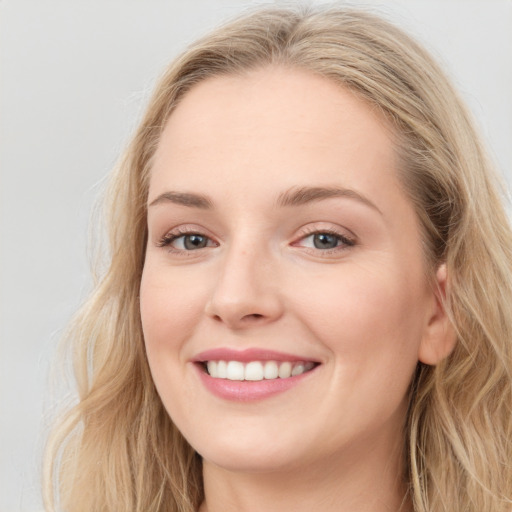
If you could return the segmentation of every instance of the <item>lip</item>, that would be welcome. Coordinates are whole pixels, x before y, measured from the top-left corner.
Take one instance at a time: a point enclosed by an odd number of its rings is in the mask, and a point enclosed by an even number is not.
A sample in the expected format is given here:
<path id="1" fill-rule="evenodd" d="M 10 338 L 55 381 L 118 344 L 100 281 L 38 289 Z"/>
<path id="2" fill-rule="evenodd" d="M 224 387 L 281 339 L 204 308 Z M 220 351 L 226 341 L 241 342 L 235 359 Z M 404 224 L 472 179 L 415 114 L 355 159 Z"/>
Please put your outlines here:
<path id="1" fill-rule="evenodd" d="M 230 401 L 243 402 L 249 402 L 263 400 L 291 389 L 298 385 L 304 380 L 309 378 L 317 371 L 319 361 L 311 358 L 269 350 L 255 349 L 236 350 L 225 348 L 218 348 L 198 353 L 191 361 L 202 383 L 209 392 L 222 399 Z M 310 361 L 318 364 L 314 368 L 305 373 L 295 376 L 257 381 L 234 381 L 226 379 L 212 378 L 204 369 L 203 363 L 207 361 L 220 361 L 237 361 L 246 363 L 252 361 L 285 361 L 292 362 Z"/>
<path id="2" fill-rule="evenodd" d="M 291 362 L 310 361 L 318 364 L 320 361 L 307 357 L 264 349 L 252 348 L 242 350 L 238 350 L 227 348 L 217 348 L 202 352 L 193 357 L 191 362 L 200 363 L 210 361 L 217 361 L 221 360 L 228 361 L 237 361 L 246 363 L 253 361 L 287 361 Z"/>

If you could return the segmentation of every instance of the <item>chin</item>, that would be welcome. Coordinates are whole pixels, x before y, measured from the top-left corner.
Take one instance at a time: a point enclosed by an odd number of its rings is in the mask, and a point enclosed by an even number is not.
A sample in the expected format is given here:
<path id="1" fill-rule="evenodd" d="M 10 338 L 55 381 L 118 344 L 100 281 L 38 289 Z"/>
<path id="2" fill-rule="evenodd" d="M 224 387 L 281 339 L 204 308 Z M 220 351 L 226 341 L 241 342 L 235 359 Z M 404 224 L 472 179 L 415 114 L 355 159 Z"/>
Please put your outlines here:
<path id="1" fill-rule="evenodd" d="M 202 446 L 194 447 L 202 457 L 203 461 L 233 472 L 255 473 L 285 471 L 298 467 L 299 461 L 303 455 L 291 442 L 285 443 L 271 443 L 261 437 L 257 442 L 248 440 L 244 437 L 228 436 L 224 442 L 210 442 L 203 448 Z"/>
<path id="2" fill-rule="evenodd" d="M 258 450 L 247 450 L 246 448 L 245 453 L 232 453 L 213 454 L 208 457 L 203 457 L 203 462 L 222 468 L 226 471 L 240 473 L 271 473 L 289 471 L 298 468 L 299 464 L 291 458 L 283 458 L 276 454 L 262 453 Z"/>

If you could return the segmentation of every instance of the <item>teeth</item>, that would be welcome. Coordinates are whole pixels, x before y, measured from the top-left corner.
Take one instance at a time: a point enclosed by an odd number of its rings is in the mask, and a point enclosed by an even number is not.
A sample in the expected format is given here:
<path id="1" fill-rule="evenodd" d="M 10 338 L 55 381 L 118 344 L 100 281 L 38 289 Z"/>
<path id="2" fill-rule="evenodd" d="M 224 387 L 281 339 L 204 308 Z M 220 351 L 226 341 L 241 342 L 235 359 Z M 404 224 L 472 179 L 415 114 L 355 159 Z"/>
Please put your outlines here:
<path id="1" fill-rule="evenodd" d="M 305 368 L 303 364 L 299 364 L 294 366 L 291 372 L 291 376 L 295 376 L 304 373 Z"/>
<path id="2" fill-rule="evenodd" d="M 291 377 L 292 365 L 292 364 L 288 362 L 284 362 L 283 364 L 282 362 L 279 368 L 279 378 L 287 378 Z"/>
<path id="3" fill-rule="evenodd" d="M 279 368 L 277 363 L 273 361 L 270 361 L 264 364 L 264 378 L 267 379 L 276 379 L 278 376 L 279 372 Z"/>
<path id="4" fill-rule="evenodd" d="M 263 365 L 259 362 L 250 362 L 245 366 L 244 379 L 252 381 L 259 381 L 263 380 L 264 374 L 264 370 Z"/>
<path id="5" fill-rule="evenodd" d="M 244 363 L 237 361 L 229 361 L 227 364 L 227 380 L 237 380 L 239 381 L 244 380 Z"/>
<path id="6" fill-rule="evenodd" d="M 209 375 L 215 378 L 219 377 L 218 376 L 218 363 L 215 361 L 208 361 L 207 364 L 207 368 Z"/>
<path id="7" fill-rule="evenodd" d="M 298 363 L 287 362 L 265 361 L 267 362 L 253 361 L 244 364 L 238 361 L 208 361 L 206 365 L 208 373 L 211 377 L 216 378 L 238 381 L 253 381 L 270 380 L 280 378 L 282 379 L 300 375 L 312 369 L 316 365 L 312 362 L 296 362 Z"/>
<path id="8" fill-rule="evenodd" d="M 225 361 L 218 361 L 217 364 L 217 377 L 220 378 L 227 378 L 227 365 Z"/>

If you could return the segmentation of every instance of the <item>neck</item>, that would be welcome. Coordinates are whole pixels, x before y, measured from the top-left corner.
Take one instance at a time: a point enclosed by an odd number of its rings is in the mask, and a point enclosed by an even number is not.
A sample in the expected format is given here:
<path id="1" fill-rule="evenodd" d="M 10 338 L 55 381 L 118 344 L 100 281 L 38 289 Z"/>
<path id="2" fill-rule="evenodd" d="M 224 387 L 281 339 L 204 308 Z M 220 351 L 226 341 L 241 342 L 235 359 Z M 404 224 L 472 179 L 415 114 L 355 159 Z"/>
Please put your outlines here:
<path id="1" fill-rule="evenodd" d="M 406 486 L 402 477 L 403 473 L 402 454 L 401 449 L 395 446 L 390 450 L 379 445 L 365 449 L 365 457 L 360 453 L 342 457 L 338 454 L 333 454 L 331 461 L 322 460 L 321 464 L 312 463 L 300 468 L 253 473 L 247 472 L 242 473 L 227 470 L 205 461 L 203 471 L 205 490 L 205 500 L 199 512 L 252 512 L 264 510 L 268 512 L 281 512 L 286 509 L 296 512 L 338 512 L 342 511 L 359 512 L 405 512 L 412 510 L 406 495 Z"/>

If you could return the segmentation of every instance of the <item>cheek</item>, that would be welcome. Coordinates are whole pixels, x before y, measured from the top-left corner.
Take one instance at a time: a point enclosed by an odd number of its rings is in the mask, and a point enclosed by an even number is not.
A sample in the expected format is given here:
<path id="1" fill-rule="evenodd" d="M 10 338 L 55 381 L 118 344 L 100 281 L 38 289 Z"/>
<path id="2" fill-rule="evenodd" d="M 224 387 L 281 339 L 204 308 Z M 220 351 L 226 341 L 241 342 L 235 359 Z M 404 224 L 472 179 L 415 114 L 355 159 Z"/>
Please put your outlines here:
<path id="1" fill-rule="evenodd" d="M 180 426 L 188 418 L 194 417 L 192 404 L 196 403 L 195 397 L 190 394 L 191 387 L 184 372 L 187 355 L 184 348 L 186 340 L 192 336 L 197 326 L 199 317 L 204 309 L 202 300 L 203 288 L 193 280 L 182 279 L 179 273 L 172 273 L 167 269 L 148 264 L 144 269 L 140 290 L 140 305 L 142 325 L 147 356 L 154 383 L 165 407 L 174 422 Z"/>
<path id="2" fill-rule="evenodd" d="M 325 279 L 316 278 L 309 286 L 305 286 L 307 293 L 301 294 L 301 301 L 298 306 L 309 328 L 317 339 L 321 340 L 332 353 L 335 361 L 354 377 L 365 374 L 381 378 L 392 374 L 403 366 L 405 377 L 413 370 L 416 364 L 419 345 L 423 333 L 425 305 L 422 293 L 410 286 L 410 280 L 395 271 L 373 272 L 367 267 L 351 267 L 350 272 L 340 271 L 340 275 Z"/>
<path id="3" fill-rule="evenodd" d="M 188 279 L 185 272 L 170 273 L 164 269 L 158 270 L 148 265 L 144 270 L 141 281 L 140 296 L 141 319 L 148 356 L 151 362 L 154 353 L 179 350 L 185 340 L 191 336 L 204 309 L 205 290 L 198 279 Z"/>

